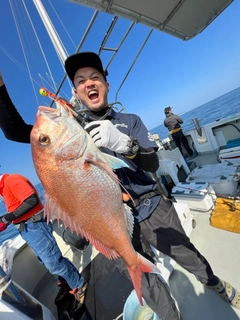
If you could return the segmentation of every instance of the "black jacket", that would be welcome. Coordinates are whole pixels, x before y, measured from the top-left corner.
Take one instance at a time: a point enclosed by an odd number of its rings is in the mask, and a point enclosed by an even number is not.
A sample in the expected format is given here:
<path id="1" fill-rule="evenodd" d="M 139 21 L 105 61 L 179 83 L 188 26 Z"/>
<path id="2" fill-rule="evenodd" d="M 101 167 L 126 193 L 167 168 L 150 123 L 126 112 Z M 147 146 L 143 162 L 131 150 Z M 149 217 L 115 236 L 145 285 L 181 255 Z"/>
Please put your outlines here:
<path id="1" fill-rule="evenodd" d="M 170 131 L 174 129 L 181 128 L 181 123 L 182 125 L 183 121 L 178 115 L 171 114 L 167 114 L 165 119 L 164 122 L 164 126 L 168 128 L 169 132 Z"/>
<path id="2" fill-rule="evenodd" d="M 5 86 L 0 86 L 0 126 L 6 138 L 13 141 L 25 143 L 30 143 L 30 135 L 33 125 L 27 124 L 25 122 L 20 115 L 12 102 Z"/>

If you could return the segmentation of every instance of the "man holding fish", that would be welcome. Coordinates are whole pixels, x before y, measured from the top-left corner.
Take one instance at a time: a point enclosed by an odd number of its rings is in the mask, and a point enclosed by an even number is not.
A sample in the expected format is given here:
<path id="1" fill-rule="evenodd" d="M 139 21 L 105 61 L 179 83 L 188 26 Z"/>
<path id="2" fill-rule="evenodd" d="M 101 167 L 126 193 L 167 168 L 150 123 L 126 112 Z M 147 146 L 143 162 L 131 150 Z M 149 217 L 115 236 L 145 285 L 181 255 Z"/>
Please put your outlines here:
<path id="1" fill-rule="evenodd" d="M 37 172 L 48 194 L 46 199 L 49 203 L 57 204 L 60 209 L 59 215 L 69 227 L 87 237 L 97 249 L 110 258 L 123 257 L 115 260 L 121 272 L 129 276 L 132 280 L 140 301 L 142 295 L 151 309 L 164 320 L 176 320 L 182 319 L 168 290 L 156 274 L 157 270 L 143 258 L 153 261 L 148 253 L 148 243 L 173 259 L 184 268 L 195 275 L 204 285 L 217 292 L 222 299 L 234 307 L 240 308 L 240 293 L 229 284 L 215 276 L 207 260 L 203 257 L 186 236 L 172 202 L 158 193 L 156 182 L 145 172 L 155 172 L 158 167 L 157 146 L 148 137 L 148 131 L 139 117 L 133 114 L 117 113 L 109 106 L 108 101 L 109 84 L 100 59 L 97 54 L 90 52 L 83 52 L 70 56 L 65 63 L 66 71 L 75 88 L 75 94 L 87 108 L 87 112 L 89 124 L 85 125 L 86 134 L 75 126 L 76 120 L 61 106 L 51 112 L 50 108 L 39 107 L 36 123 L 31 133 L 31 139 L 33 158 Z M 81 188 L 81 184 L 87 185 L 86 202 L 75 201 L 80 204 L 78 210 L 72 206 L 69 210 L 67 203 L 60 202 L 58 185 L 44 177 L 41 168 L 44 157 L 40 159 L 43 153 L 50 163 L 56 180 L 59 172 L 59 181 L 63 175 L 70 179 L 72 174 L 76 180 L 76 167 L 82 172 L 81 181 L 71 181 L 74 187 Z M 15 109 L 8 109 L 0 100 L 0 125 L 6 137 L 12 140 L 26 142 L 26 134 L 27 126 Z M 89 226 L 89 217 L 84 216 L 93 209 L 94 218 Z M 134 227 L 132 224 L 128 207 L 131 206 L 134 219 Z M 93 173 L 97 178 L 88 183 L 89 177 Z M 95 209 L 90 206 L 97 196 L 99 197 L 94 205 Z M 119 199 L 120 197 L 128 203 L 127 208 Z M 83 193 L 85 189 L 77 189 L 78 194 Z M 109 220 L 112 227 L 105 228 Z M 132 236 L 132 249 L 128 235 Z M 16 133 L 16 125 L 22 129 Z M 112 231 L 108 229 L 116 230 L 116 237 Z M 120 181 L 121 193 L 119 190 L 118 181 Z M 109 168 L 115 169 L 114 175 Z M 106 193 L 108 202 L 104 201 Z M 101 150 L 101 155 L 95 147 Z M 62 190 L 67 194 L 68 190 Z M 93 195 L 89 200 L 89 194 Z"/>

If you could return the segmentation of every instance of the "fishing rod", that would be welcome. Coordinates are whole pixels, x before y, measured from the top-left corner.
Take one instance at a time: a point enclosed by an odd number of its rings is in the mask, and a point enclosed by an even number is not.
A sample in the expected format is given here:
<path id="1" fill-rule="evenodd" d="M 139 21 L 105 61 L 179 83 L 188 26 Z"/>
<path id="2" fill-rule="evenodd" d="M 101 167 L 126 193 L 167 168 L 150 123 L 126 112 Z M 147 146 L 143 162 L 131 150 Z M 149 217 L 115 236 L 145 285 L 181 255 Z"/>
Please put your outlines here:
<path id="1" fill-rule="evenodd" d="M 65 99 L 57 96 L 58 95 L 54 94 L 45 88 L 40 88 L 39 92 L 42 96 L 46 97 L 47 96 L 54 101 L 60 103 L 63 107 L 67 107 L 71 112 L 78 122 L 83 128 L 90 122 L 90 118 L 87 113 L 84 109 L 77 112 L 75 110 L 74 106 Z M 124 111 L 126 112 L 126 110 L 122 104 L 122 103 L 117 101 L 112 103 L 111 103 L 107 106 L 109 107 L 109 111 L 102 117 L 98 120 L 102 120 L 104 119 L 110 114 L 111 110 L 111 109 L 116 108 L 118 113 L 119 112 Z M 120 110 L 114 105 L 118 104 L 121 106 L 121 110 Z M 50 108 L 52 105 L 51 103 Z"/>
<path id="2" fill-rule="evenodd" d="M 211 195 L 217 198 L 221 198 L 224 200 L 222 201 L 233 200 L 227 204 L 230 206 L 230 211 L 234 211 L 238 210 L 239 211 L 236 206 L 238 205 L 238 200 L 239 202 L 240 198 L 239 196 L 231 197 L 233 196 L 228 196 L 226 195 L 213 192 L 206 191 L 197 189 L 189 188 L 181 186 L 178 186 L 178 188 L 181 188 L 187 190 L 194 191 L 205 194 Z M 167 184 L 167 185 L 172 186 L 171 184 Z"/>
<path id="3" fill-rule="evenodd" d="M 233 200 L 240 200 L 240 197 L 238 196 L 228 196 L 226 195 L 213 192 L 196 189 L 190 188 L 189 187 L 177 186 L 178 188 L 187 190 L 194 191 L 205 194 L 212 195 L 217 197 L 222 198 Z M 165 184 L 171 187 L 174 187 L 174 185 L 169 184 Z"/>
<path id="4" fill-rule="evenodd" d="M 54 94 L 46 89 L 47 88 L 40 88 L 39 92 L 42 96 L 47 97 L 47 96 L 54 101 L 58 103 L 64 107 L 71 111 L 71 112 L 76 119 L 79 124 L 84 128 L 87 123 L 88 125 L 87 115 L 85 112 L 85 110 L 81 110 L 78 112 L 77 113 L 74 109 L 74 106 L 65 99 L 57 96 L 58 95 Z"/>

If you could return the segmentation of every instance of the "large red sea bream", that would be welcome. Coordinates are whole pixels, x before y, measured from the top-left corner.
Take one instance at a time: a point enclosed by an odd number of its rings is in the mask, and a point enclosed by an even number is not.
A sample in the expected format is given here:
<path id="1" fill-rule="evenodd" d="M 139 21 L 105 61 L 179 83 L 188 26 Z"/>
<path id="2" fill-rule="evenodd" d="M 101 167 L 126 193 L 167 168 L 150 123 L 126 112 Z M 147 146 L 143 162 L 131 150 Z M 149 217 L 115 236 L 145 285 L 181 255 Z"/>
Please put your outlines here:
<path id="1" fill-rule="evenodd" d="M 96 248 L 109 259 L 121 257 L 125 261 L 140 302 L 142 304 L 141 283 L 142 272 L 152 272 L 159 273 L 158 268 L 135 251 L 131 242 L 131 235 L 133 228 L 133 219 L 130 209 L 123 203 L 121 190 L 118 179 L 113 170 L 126 165 L 124 161 L 102 153 L 95 145 L 89 134 L 80 126 L 69 111 L 57 103 L 57 108 L 39 107 L 36 118 L 36 122 L 31 133 L 32 156 L 36 170 L 45 190 L 45 213 L 49 219 L 54 219 L 57 211 L 57 218 L 62 220 L 65 226 L 87 238 Z"/>

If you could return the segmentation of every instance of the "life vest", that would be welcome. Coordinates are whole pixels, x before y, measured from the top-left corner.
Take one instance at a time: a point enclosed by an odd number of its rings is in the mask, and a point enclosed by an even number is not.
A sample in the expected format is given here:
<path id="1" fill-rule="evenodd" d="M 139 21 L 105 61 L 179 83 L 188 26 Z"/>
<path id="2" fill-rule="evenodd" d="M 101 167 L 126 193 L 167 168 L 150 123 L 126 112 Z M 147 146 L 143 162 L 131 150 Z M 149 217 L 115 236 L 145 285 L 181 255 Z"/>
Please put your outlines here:
<path id="1" fill-rule="evenodd" d="M 44 207 L 39 196 L 37 191 L 28 179 L 22 176 L 17 174 L 13 174 L 9 175 L 4 173 L 0 181 L 0 193 L 3 197 L 7 210 L 10 213 L 17 209 L 30 195 L 36 194 L 38 198 L 38 204 L 29 211 L 22 216 L 12 221 L 13 224 L 17 224 L 30 218 L 34 215 L 42 211 Z M 14 196 L 18 193 L 18 197 Z"/>
<path id="2" fill-rule="evenodd" d="M 29 211 L 25 214 L 19 218 L 16 219 L 11 222 L 14 224 L 19 224 L 19 223 L 27 220 L 33 216 L 34 215 L 41 212 L 41 210 L 42 212 L 44 207 L 43 205 L 39 197 L 38 196 L 39 202 L 39 203 Z M 36 194 L 38 197 L 37 193 Z"/>

